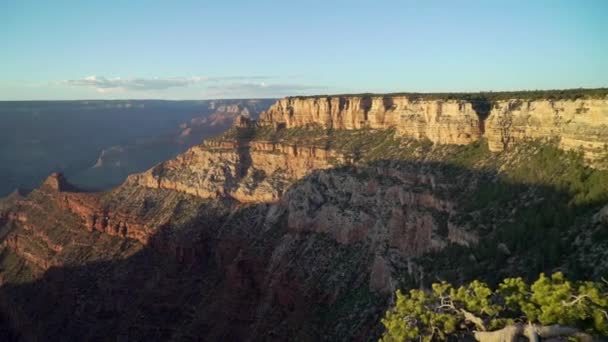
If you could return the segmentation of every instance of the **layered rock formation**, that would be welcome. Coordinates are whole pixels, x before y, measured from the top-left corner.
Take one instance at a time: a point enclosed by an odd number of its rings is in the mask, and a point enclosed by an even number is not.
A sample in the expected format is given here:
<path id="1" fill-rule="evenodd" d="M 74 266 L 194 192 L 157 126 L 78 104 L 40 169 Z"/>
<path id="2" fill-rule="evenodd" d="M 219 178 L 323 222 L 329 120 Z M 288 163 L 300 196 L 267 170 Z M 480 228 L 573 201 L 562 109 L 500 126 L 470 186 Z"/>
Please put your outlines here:
<path id="1" fill-rule="evenodd" d="M 129 176 L 127 182 L 152 188 L 176 190 L 203 198 L 213 198 L 229 196 L 241 202 L 272 202 L 278 200 L 288 186 L 312 171 L 331 167 L 330 160 L 344 158 L 337 152 L 321 148 L 262 141 L 251 142 L 247 141 L 222 141 L 218 142 L 210 141 L 192 148 L 185 153 L 172 160 L 163 163 L 142 174 Z"/>
<path id="2" fill-rule="evenodd" d="M 259 117 L 261 123 L 282 123 L 288 128 L 313 124 L 317 124 L 325 128 L 342 129 L 351 129 L 366 128 L 383 129 L 395 127 L 401 135 L 418 139 L 428 139 L 436 143 L 457 144 L 466 144 L 478 139 L 482 133 L 478 116 L 470 102 L 449 100 L 450 101 L 411 100 L 406 96 L 335 96 L 331 97 L 287 98 L 278 101 Z"/>
<path id="3" fill-rule="evenodd" d="M 567 150 L 582 150 L 586 158 L 593 161 L 606 156 L 608 140 L 608 99 L 591 99 L 561 100 L 553 101 L 549 100 L 527 101 L 514 99 L 506 101 L 500 101 L 495 103 L 486 122 L 486 135 L 490 149 L 494 151 L 499 151 L 519 141 L 530 139 L 554 139 L 559 142 L 559 146 Z"/>
<path id="4" fill-rule="evenodd" d="M 592 164 L 608 155 L 608 98 L 565 100 L 554 100 L 550 99 L 528 100 L 515 98 L 508 100 L 489 101 L 482 98 L 473 100 L 422 99 L 403 95 L 394 95 L 379 96 L 364 96 L 294 97 L 280 100 L 259 116 L 261 123 L 294 127 L 310 125 L 319 125 L 325 128 L 344 129 L 374 128 L 381 129 L 394 127 L 403 136 L 418 139 L 427 139 L 438 144 L 467 144 L 485 137 L 492 151 L 499 151 L 519 141 L 539 139 L 556 139 L 562 148 L 569 150 L 580 149 Z"/>

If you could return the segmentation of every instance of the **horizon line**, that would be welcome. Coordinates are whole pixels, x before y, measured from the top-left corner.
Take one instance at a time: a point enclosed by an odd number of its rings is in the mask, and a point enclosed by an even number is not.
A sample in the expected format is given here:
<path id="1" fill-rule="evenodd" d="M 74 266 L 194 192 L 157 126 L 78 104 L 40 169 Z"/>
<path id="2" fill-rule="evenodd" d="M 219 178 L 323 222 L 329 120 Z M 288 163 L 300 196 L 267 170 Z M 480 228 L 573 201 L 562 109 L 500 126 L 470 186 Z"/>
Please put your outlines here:
<path id="1" fill-rule="evenodd" d="M 13 100 L 4 100 L 0 99 L 0 102 L 53 102 L 88 101 L 171 101 L 175 102 L 180 101 L 208 101 L 231 100 L 274 100 L 284 98 L 305 98 L 324 97 L 347 96 L 387 96 L 410 95 L 446 95 L 491 94 L 526 93 L 534 92 L 575 91 L 608 91 L 608 86 L 600 87 L 557 88 L 528 89 L 510 90 L 490 90 L 468 91 L 402 91 L 380 92 L 364 92 L 342 93 L 316 94 L 303 95 L 301 94 L 272 97 L 231 97 L 219 98 L 197 99 L 174 99 L 152 98 L 116 98 L 94 99 L 89 98 L 75 99 L 35 99 Z"/>

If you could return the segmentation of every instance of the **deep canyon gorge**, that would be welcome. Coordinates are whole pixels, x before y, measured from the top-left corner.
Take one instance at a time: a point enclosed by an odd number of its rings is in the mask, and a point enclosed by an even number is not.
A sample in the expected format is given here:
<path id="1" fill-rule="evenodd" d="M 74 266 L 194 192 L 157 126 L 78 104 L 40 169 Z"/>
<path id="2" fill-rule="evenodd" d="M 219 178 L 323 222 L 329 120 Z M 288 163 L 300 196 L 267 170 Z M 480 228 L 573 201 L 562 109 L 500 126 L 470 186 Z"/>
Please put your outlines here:
<path id="1" fill-rule="evenodd" d="M 442 279 L 458 283 L 480 278 L 492 284 L 507 276 L 535 277 L 541 272 L 562 271 L 574 278 L 598 280 L 608 273 L 608 94 L 607 90 L 554 92 L 474 94 L 375 94 L 290 97 L 278 100 L 256 118 L 237 112 L 232 127 L 141 173 L 132 174 L 120 185 L 104 192 L 85 192 L 60 173 L 52 173 L 39 187 L 26 194 L 17 191 L 0 200 L 0 318 L 12 338 L 34 341 L 49 335 L 64 340 L 162 340 L 185 341 L 210 340 L 376 340 L 383 332 L 380 319 L 394 299 L 396 289 L 422 288 Z"/>

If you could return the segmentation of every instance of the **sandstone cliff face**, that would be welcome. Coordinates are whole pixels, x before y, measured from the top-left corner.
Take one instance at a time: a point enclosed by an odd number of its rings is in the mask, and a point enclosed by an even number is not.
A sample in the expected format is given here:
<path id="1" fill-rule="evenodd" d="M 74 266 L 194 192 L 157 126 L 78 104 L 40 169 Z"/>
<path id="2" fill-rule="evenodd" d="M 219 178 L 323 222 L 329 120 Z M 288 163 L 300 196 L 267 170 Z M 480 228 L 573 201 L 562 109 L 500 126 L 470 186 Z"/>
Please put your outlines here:
<path id="1" fill-rule="evenodd" d="M 203 198 L 214 198 L 229 196 L 241 202 L 270 202 L 278 200 L 289 185 L 314 170 L 332 167 L 329 160 L 342 157 L 333 151 L 319 148 L 261 141 L 251 142 L 238 142 L 225 141 L 221 142 L 209 142 L 196 146 L 174 159 L 163 163 L 142 174 L 130 176 L 127 182 L 153 188 L 174 190 Z"/>
<path id="2" fill-rule="evenodd" d="M 260 119 L 261 123 L 283 123 L 287 128 L 313 124 L 318 124 L 325 128 L 342 129 L 373 128 L 381 129 L 395 127 L 401 135 L 418 139 L 428 139 L 436 143 L 449 144 L 466 144 L 478 139 L 481 134 L 480 121 L 470 102 L 449 100 L 448 101 L 412 100 L 405 96 L 352 96 L 346 97 L 337 96 L 333 97 L 305 98 L 286 98 L 278 101 L 265 112 L 261 114 Z"/>
<path id="3" fill-rule="evenodd" d="M 327 128 L 342 129 L 375 128 L 379 129 L 393 127 L 403 136 L 418 139 L 427 139 L 438 144 L 467 144 L 485 137 L 492 151 L 499 151 L 519 141 L 538 139 L 556 139 L 564 150 L 581 149 L 592 165 L 599 159 L 608 157 L 608 99 L 547 100 L 511 100 L 482 103 L 478 101 L 434 100 L 412 100 L 405 96 L 335 96 L 331 97 L 297 98 L 286 98 L 278 101 L 260 116 L 260 123 L 295 127 L 315 124 Z"/>
<path id="4" fill-rule="evenodd" d="M 608 137 L 608 99 L 580 99 L 572 101 L 563 100 L 555 101 L 548 100 L 536 101 L 524 101 L 515 99 L 507 101 L 499 101 L 493 107 L 485 124 L 487 137 L 489 146 L 492 151 L 499 151 L 517 142 L 528 139 L 556 139 L 564 150 L 582 149 L 586 158 L 593 162 L 597 159 L 607 155 Z"/>

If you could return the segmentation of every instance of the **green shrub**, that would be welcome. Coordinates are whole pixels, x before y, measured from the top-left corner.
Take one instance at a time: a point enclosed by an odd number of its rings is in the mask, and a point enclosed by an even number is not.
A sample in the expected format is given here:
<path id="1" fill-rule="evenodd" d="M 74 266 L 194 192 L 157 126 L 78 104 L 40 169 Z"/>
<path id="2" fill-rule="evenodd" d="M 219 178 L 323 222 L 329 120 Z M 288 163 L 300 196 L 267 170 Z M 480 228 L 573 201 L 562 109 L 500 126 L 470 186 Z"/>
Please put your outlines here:
<path id="1" fill-rule="evenodd" d="M 538 329 L 557 324 L 571 328 L 569 332 L 558 335 L 563 337 L 584 334 L 604 336 L 608 335 L 608 291 L 606 284 L 593 282 L 570 282 L 560 272 L 548 277 L 543 274 L 530 286 L 521 278 L 506 278 L 494 291 L 484 282 L 475 281 L 457 288 L 446 282 L 432 284 L 432 291 L 412 290 L 405 294 L 398 290 L 395 306 L 387 311 L 381 323 L 387 328 L 380 341 L 443 341 L 451 337 L 460 339 L 465 336 L 474 336 L 481 342 L 491 332 L 506 334 L 508 328 L 519 329 L 515 336 L 527 334 L 524 329 L 528 324 Z M 543 335 L 537 330 L 536 334 Z"/>

